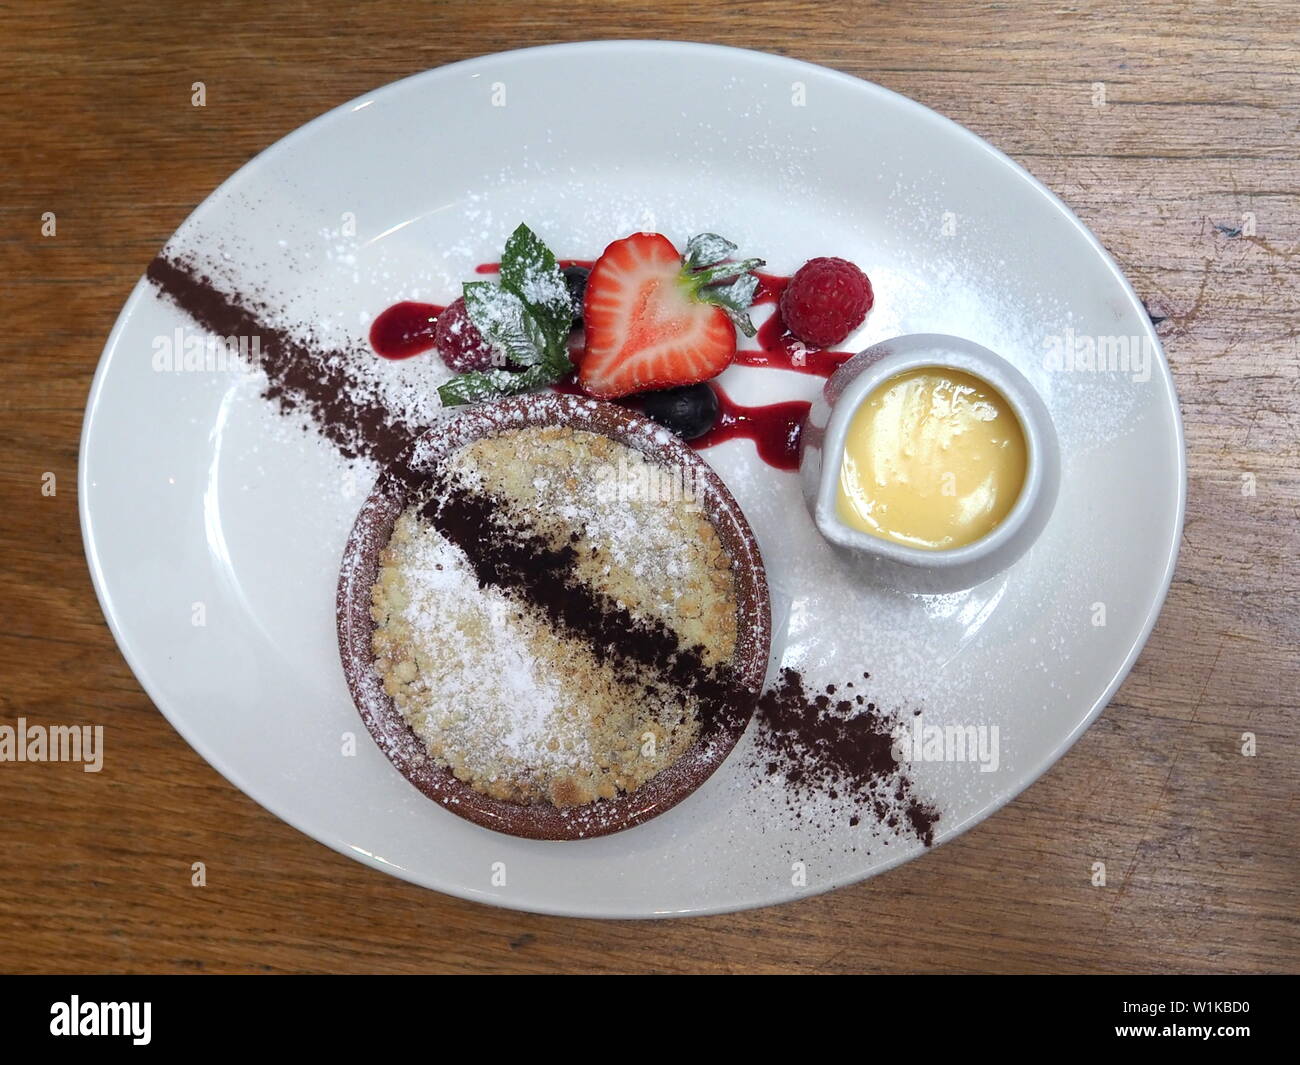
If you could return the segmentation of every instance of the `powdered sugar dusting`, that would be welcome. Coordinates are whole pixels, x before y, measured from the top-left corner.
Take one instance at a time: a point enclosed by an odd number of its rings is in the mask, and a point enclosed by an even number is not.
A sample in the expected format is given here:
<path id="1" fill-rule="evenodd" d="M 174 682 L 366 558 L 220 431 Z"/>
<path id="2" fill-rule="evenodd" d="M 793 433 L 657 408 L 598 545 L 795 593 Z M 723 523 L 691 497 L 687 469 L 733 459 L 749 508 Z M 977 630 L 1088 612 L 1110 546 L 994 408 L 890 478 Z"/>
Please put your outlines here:
<path id="1" fill-rule="evenodd" d="M 403 637 L 411 641 L 413 656 L 409 679 L 417 697 L 399 705 L 411 726 L 431 746 L 456 749 L 467 770 L 494 780 L 500 767 L 532 767 L 548 771 L 576 766 L 591 756 L 586 736 L 578 718 L 560 713 L 567 700 L 558 679 L 546 673 L 533 645 L 538 637 L 537 624 L 499 589 L 481 588 L 462 551 L 420 525 L 410 512 L 399 519 L 395 532 L 395 592 L 399 599 Z M 456 658 L 449 658 L 447 640 L 451 639 Z"/>

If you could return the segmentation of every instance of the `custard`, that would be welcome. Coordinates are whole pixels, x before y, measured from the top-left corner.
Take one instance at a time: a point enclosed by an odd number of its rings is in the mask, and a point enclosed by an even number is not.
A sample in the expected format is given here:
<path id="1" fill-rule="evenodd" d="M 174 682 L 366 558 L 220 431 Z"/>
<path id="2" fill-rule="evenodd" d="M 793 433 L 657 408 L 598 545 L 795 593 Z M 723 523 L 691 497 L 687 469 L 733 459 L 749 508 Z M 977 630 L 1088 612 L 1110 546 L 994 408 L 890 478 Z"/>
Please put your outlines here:
<path id="1" fill-rule="evenodd" d="M 995 529 L 1013 508 L 1024 484 L 1028 453 L 1020 421 L 1004 397 L 989 384 L 962 371 L 936 366 L 910 370 L 882 382 L 855 411 L 846 434 L 837 501 L 838 518 L 847 525 L 897 543 L 926 550 L 952 549 L 977 541 Z"/>

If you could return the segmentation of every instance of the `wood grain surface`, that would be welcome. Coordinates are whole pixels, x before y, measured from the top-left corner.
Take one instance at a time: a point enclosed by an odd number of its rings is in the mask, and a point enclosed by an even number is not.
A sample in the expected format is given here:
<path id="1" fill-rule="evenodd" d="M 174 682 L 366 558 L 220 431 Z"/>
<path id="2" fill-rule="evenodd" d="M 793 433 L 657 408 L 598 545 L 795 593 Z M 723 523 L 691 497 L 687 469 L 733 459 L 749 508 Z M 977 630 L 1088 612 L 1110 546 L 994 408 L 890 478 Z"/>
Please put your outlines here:
<path id="1" fill-rule="evenodd" d="M 1300 618 L 1298 614 L 1300 242 L 1300 43 L 1295 3 L 871 3 L 750 0 L 743 4 L 584 2 L 181 3 L 56 1 L 0 4 L 0 724 L 100 722 L 112 738 L 112 755 L 99 775 L 68 764 L 0 764 L 0 971 L 514 971 L 797 972 L 904 971 L 1233 972 L 1297 969 Z M 118 652 L 97 605 L 83 557 L 75 488 L 78 435 L 91 375 L 116 314 L 150 258 L 194 206 L 245 160 L 314 116 L 375 86 L 455 59 L 550 41 L 626 37 L 711 40 L 809 59 L 883 84 L 953 117 L 1013 156 L 1064 198 L 1111 250 L 1160 324 L 1185 414 L 1191 491 L 1178 573 L 1153 637 L 1111 706 L 1064 760 L 1014 803 L 953 843 L 875 880 L 797 904 L 718 918 L 622 923 L 545 918 L 459 902 L 378 874 L 304 837 L 223 781 L 156 712 Z M 208 887 L 190 887 L 191 862 L 206 862 Z M 193 81 L 207 83 L 208 107 L 189 105 Z M 1108 886 L 1091 886 L 1092 862 L 1107 863 Z M 1257 756 L 1240 755 L 1242 733 L 1257 734 Z M 57 213 L 57 236 L 40 234 L 45 211 Z M 43 474 L 57 476 L 57 494 L 42 495 Z"/>

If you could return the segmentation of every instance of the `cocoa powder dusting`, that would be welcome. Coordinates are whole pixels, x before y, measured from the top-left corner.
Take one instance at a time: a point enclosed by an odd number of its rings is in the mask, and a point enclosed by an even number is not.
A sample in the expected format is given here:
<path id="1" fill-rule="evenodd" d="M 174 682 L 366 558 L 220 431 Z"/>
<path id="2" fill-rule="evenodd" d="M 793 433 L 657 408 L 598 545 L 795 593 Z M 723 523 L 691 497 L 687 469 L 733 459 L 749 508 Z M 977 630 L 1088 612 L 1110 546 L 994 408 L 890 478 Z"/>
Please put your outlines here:
<path id="1" fill-rule="evenodd" d="M 264 395 L 284 412 L 302 412 L 322 436 L 336 446 L 344 458 L 366 457 L 384 464 L 396 458 L 421 429 L 398 420 L 370 387 L 350 367 L 358 353 L 329 350 L 312 344 L 284 328 L 271 325 L 261 317 L 262 308 L 255 294 L 223 290 L 212 278 L 190 262 L 160 255 L 151 262 L 145 274 L 151 283 L 204 330 L 218 337 L 258 338 L 261 368 L 269 379 Z"/>
<path id="2" fill-rule="evenodd" d="M 861 695 L 840 694 L 836 685 L 827 685 L 821 693 L 809 693 L 800 672 L 786 668 L 777 683 L 760 697 L 755 717 L 757 727 L 754 761 L 761 772 L 784 777 L 791 805 L 823 795 L 844 809 L 850 826 L 857 826 L 865 813 L 887 828 L 909 830 L 928 847 L 933 843 L 934 825 L 941 819 L 938 810 L 914 796 L 912 782 L 895 755 L 893 731 L 898 721 Z"/>

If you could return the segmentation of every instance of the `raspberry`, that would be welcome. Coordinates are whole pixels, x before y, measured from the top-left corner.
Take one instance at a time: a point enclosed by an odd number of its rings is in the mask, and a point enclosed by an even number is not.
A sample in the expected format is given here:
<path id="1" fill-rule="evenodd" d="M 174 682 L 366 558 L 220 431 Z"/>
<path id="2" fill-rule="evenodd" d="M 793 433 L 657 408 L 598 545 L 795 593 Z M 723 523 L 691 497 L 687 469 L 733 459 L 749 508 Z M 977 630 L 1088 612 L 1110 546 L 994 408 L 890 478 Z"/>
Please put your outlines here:
<path id="1" fill-rule="evenodd" d="M 489 369 L 500 364 L 500 360 L 491 344 L 485 339 L 469 318 L 464 298 L 460 297 L 448 306 L 438 317 L 435 329 L 435 345 L 445 364 L 453 371 L 460 372 Z"/>
<path id="2" fill-rule="evenodd" d="M 873 302 L 873 293 L 867 276 L 853 263 L 834 257 L 819 257 L 808 261 L 794 274 L 781 295 L 779 309 L 786 326 L 793 335 L 808 345 L 822 349 L 838 344 L 861 325 Z"/>

